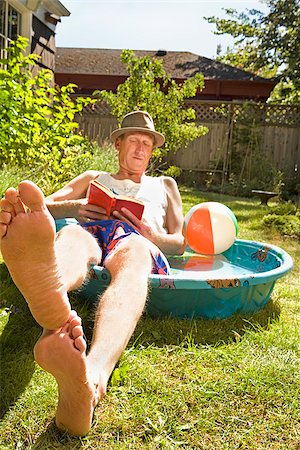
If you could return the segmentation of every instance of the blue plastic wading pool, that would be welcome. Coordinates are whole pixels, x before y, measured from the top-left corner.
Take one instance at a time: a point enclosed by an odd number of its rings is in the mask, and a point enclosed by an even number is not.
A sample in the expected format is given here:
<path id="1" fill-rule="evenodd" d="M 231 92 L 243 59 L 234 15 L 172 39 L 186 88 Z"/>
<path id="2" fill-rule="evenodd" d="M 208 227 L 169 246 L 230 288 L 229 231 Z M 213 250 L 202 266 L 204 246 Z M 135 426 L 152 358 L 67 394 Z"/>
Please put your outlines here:
<path id="1" fill-rule="evenodd" d="M 188 249 L 182 256 L 173 256 L 169 258 L 171 269 L 171 275 L 166 276 L 151 274 L 149 278 L 150 292 L 146 310 L 154 317 L 173 316 L 180 318 L 226 318 L 235 313 L 251 313 L 263 307 L 269 299 L 277 279 L 285 275 L 293 266 L 292 258 L 282 249 L 273 245 L 257 242 L 237 239 L 229 249 L 220 255 L 212 256 L 202 256 Z M 101 266 L 93 266 L 90 272 L 90 279 L 80 291 L 78 295 L 95 301 L 96 296 L 105 290 L 110 281 L 110 273 Z"/>

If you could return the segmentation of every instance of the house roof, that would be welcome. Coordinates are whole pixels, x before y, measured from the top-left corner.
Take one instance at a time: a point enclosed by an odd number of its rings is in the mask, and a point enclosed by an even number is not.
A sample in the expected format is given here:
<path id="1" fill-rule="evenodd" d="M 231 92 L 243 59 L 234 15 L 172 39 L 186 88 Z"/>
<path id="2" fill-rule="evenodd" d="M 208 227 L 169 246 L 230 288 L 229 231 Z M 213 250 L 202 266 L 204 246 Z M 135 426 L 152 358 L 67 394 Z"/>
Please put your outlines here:
<path id="1" fill-rule="evenodd" d="M 266 101 L 277 82 L 271 79 L 266 79 L 220 62 L 188 52 L 164 51 L 151 51 L 135 50 L 134 52 L 137 57 L 149 56 L 161 59 L 166 71 L 178 84 L 198 73 L 203 73 L 205 81 L 204 88 L 198 91 L 194 98 L 205 100 L 247 100 Z M 128 73 L 125 65 L 120 62 L 120 57 L 122 50 L 87 48 L 66 48 L 58 47 L 56 55 L 55 76 L 56 83 L 61 86 L 70 83 L 76 84 L 75 95 L 90 95 L 96 90 L 109 90 L 116 91 L 117 87 L 127 79 Z"/>
<path id="2" fill-rule="evenodd" d="M 70 16 L 71 13 L 70 12 L 59 0 L 44 0 L 43 3 L 44 5 L 51 13 L 56 14 L 59 16 Z"/>
<path id="3" fill-rule="evenodd" d="M 170 51 L 154 51 L 134 50 L 134 54 L 138 57 L 148 56 L 162 60 L 165 71 L 174 79 L 185 79 L 191 77 L 197 73 L 201 72 L 206 80 L 235 80 L 248 81 L 252 80 L 269 82 L 271 81 L 245 71 L 231 66 L 190 52 Z M 55 73 L 60 74 L 87 74 L 117 76 L 129 76 L 126 67 L 120 61 L 120 55 L 123 50 L 88 48 L 75 48 L 57 47 Z M 164 56 L 157 56 L 160 52 Z"/>
<path id="4" fill-rule="evenodd" d="M 64 16 L 68 16 L 71 14 L 69 10 L 58 0 L 43 0 L 43 7 L 48 11 L 53 14 L 55 14 L 59 16 L 59 17 Z M 40 9 L 41 5 L 41 0 L 28 0 L 25 2 L 27 8 L 34 12 L 36 12 Z"/>

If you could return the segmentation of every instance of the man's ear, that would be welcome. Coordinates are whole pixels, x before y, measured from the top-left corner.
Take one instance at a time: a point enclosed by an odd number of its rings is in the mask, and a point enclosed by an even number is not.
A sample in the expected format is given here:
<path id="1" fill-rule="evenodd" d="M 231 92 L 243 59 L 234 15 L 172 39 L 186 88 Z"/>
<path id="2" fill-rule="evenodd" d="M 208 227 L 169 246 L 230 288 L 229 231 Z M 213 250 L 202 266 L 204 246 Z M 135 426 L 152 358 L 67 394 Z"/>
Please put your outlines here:
<path id="1" fill-rule="evenodd" d="M 120 147 L 121 140 L 119 136 L 118 138 L 116 138 L 114 145 L 116 150 L 118 151 Z"/>

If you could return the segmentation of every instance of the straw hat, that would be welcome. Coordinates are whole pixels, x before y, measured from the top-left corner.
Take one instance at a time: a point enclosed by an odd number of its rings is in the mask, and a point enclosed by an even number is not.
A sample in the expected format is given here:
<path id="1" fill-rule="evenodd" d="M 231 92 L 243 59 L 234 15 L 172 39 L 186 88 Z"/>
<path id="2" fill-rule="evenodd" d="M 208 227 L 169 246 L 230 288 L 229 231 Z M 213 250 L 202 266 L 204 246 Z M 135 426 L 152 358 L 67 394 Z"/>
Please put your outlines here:
<path id="1" fill-rule="evenodd" d="M 114 141 L 120 136 L 125 133 L 130 132 L 145 132 L 153 136 L 155 141 L 155 146 L 159 147 L 163 145 L 165 141 L 164 135 L 156 131 L 155 130 L 153 119 L 149 113 L 145 111 L 134 111 L 125 115 L 121 123 L 121 127 L 113 131 L 110 136 L 111 140 Z"/>

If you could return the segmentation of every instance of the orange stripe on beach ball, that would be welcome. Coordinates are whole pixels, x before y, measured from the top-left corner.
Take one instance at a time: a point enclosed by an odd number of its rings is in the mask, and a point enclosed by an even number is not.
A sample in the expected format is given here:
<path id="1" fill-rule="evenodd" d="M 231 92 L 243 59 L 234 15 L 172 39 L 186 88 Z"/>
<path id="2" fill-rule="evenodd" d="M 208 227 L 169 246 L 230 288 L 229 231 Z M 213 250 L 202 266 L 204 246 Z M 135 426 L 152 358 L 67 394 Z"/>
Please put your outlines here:
<path id="1" fill-rule="evenodd" d="M 189 247 L 193 250 L 198 253 L 207 254 L 214 254 L 214 246 L 210 213 L 207 208 L 199 208 L 194 211 L 191 215 L 186 225 L 186 237 Z"/>

